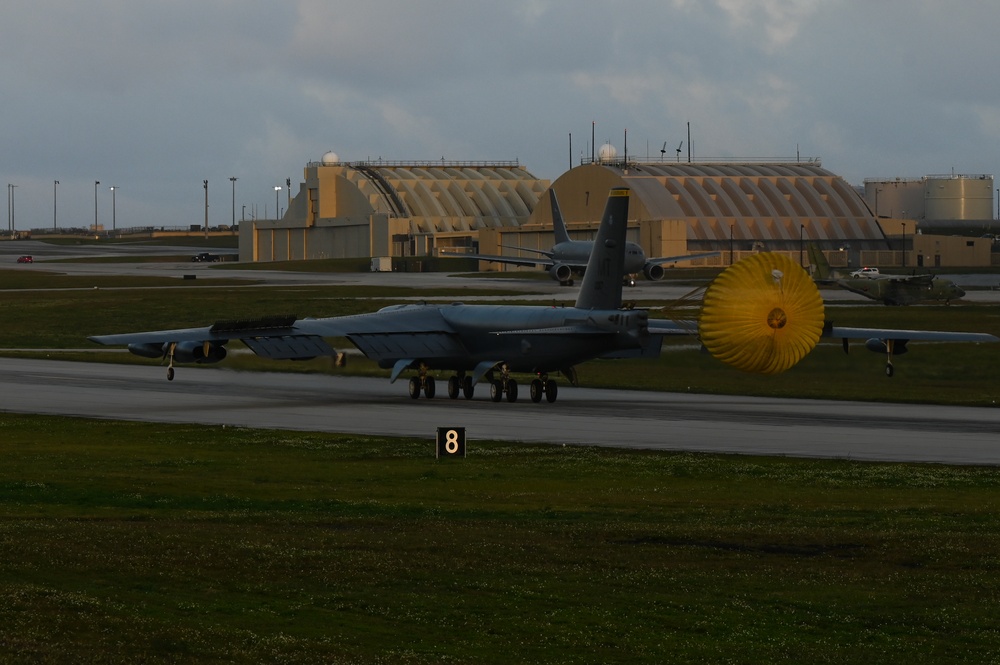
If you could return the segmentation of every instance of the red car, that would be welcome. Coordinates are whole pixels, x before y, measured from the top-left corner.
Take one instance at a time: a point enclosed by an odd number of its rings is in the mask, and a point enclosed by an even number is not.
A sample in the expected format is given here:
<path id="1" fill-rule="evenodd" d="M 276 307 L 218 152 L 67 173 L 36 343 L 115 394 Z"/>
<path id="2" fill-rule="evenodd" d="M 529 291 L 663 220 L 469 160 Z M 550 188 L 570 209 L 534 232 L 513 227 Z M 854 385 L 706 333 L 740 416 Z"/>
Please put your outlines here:
<path id="1" fill-rule="evenodd" d="M 17 259 L 17 263 L 33 263 L 33 257 L 30 255 L 22 255 Z"/>

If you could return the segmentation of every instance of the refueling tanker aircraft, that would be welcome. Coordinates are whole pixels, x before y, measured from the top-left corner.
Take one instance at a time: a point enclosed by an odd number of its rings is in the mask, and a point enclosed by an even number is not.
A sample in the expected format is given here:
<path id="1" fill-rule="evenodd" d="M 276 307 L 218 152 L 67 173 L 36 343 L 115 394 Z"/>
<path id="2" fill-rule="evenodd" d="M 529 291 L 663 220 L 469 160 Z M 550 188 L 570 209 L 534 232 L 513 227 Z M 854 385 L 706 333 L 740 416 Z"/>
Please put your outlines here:
<path id="1" fill-rule="evenodd" d="M 564 286 L 573 286 L 575 276 L 584 275 L 595 241 L 570 239 L 554 190 L 550 187 L 549 191 L 553 220 L 553 230 L 556 242 L 550 250 L 542 250 L 504 246 L 511 249 L 537 254 L 537 258 L 474 254 L 459 254 L 465 258 L 473 258 L 482 261 L 522 266 L 544 267 L 552 279 Z M 647 259 L 641 246 L 626 240 L 623 283 L 629 286 L 635 286 L 635 276 L 641 272 L 649 281 L 660 281 L 664 275 L 664 264 L 717 256 L 720 252 L 714 252 L 653 258 Z"/>
<path id="2" fill-rule="evenodd" d="M 813 244 L 809 244 L 808 248 L 810 263 L 814 268 L 814 279 L 819 284 L 830 284 L 890 306 L 898 306 L 930 301 L 942 301 L 949 305 L 952 300 L 958 300 L 965 296 L 965 292 L 952 281 L 928 274 L 893 276 L 884 275 L 869 277 L 845 278 L 832 268 L 820 250 Z"/>
<path id="3" fill-rule="evenodd" d="M 174 379 L 174 362 L 215 363 L 227 357 L 226 343 L 238 339 L 259 356 L 275 359 L 344 358 L 327 343 L 326 338 L 344 338 L 390 373 L 390 382 L 409 369 L 416 372 L 409 381 L 409 397 L 435 397 L 435 372 L 448 372 L 447 396 L 472 399 L 476 385 L 486 379 L 493 402 L 518 400 L 517 372 L 535 375 L 528 385 L 532 402 L 556 402 L 558 387 L 552 375 L 558 372 L 576 385 L 575 365 L 596 358 L 657 357 L 664 335 L 696 334 L 706 349 L 720 359 L 743 370 L 769 374 L 787 370 L 811 351 L 822 337 L 849 339 L 868 339 L 867 348 L 888 354 L 887 375 L 892 376 L 892 356 L 905 352 L 908 340 L 1000 342 L 990 334 L 835 327 L 825 322 L 822 298 L 806 271 L 783 255 L 760 252 L 721 273 L 706 290 L 699 320 L 651 320 L 647 310 L 621 306 L 630 189 L 626 188 L 612 188 L 574 307 L 443 304 L 396 304 L 368 314 L 323 318 L 272 317 L 220 322 L 202 328 L 91 336 L 92 341 L 107 345 L 125 345 L 137 355 L 168 360 L 167 379 Z"/>

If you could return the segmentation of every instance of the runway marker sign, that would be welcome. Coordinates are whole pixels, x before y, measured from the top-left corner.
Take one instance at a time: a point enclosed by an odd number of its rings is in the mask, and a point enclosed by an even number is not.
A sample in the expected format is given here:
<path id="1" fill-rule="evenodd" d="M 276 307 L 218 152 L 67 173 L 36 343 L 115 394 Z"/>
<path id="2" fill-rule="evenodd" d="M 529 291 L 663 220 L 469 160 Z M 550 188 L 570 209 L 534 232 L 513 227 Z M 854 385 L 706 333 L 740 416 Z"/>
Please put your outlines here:
<path id="1" fill-rule="evenodd" d="M 436 458 L 454 458 L 459 457 L 464 458 L 466 455 L 466 433 L 464 427 L 438 427 L 437 431 L 436 448 Z"/>

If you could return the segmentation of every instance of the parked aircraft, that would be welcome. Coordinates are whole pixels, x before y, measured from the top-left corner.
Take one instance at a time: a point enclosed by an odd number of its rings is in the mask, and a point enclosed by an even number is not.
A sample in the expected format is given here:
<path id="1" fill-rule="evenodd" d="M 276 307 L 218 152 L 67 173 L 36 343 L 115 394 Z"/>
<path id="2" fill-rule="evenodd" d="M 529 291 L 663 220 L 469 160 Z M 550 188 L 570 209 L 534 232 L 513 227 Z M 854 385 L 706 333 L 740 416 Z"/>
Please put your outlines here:
<path id="1" fill-rule="evenodd" d="M 463 257 L 478 259 L 484 261 L 522 266 L 535 266 L 544 267 L 552 278 L 565 286 L 573 286 L 575 277 L 584 274 L 594 243 L 588 240 L 572 240 L 569 235 L 554 190 L 550 188 L 549 192 L 553 219 L 553 230 L 556 242 L 549 251 L 505 246 L 509 248 L 538 255 L 538 258 L 475 254 L 462 254 Z M 624 284 L 634 287 L 636 274 L 642 273 L 647 279 L 656 281 L 664 277 L 664 264 L 717 256 L 720 252 L 714 252 L 653 258 L 647 258 L 641 246 L 632 242 L 626 242 Z"/>
<path id="2" fill-rule="evenodd" d="M 964 296 L 965 292 L 951 281 L 928 274 L 904 276 L 893 276 L 877 274 L 858 277 L 842 277 L 836 270 L 832 269 L 822 252 L 813 243 L 808 248 L 811 265 L 815 267 L 814 279 L 821 284 L 832 284 L 849 291 L 891 306 L 905 305 L 928 301 L 942 301 L 947 304 Z"/>
<path id="3" fill-rule="evenodd" d="M 649 320 L 648 310 L 621 307 L 630 189 L 612 188 L 574 307 L 437 304 L 393 305 L 369 314 L 324 318 L 274 317 L 222 322 L 200 328 L 91 336 L 92 341 L 107 345 L 126 345 L 134 355 L 168 360 L 167 379 L 174 379 L 174 362 L 215 363 L 227 357 L 226 343 L 237 338 L 259 356 L 275 359 L 305 359 L 321 356 L 340 356 L 324 338 L 346 338 L 381 367 L 389 370 L 393 382 L 407 369 L 417 372 L 409 381 L 410 397 L 435 397 L 435 372 L 452 372 L 447 381 L 448 397 L 472 399 L 476 384 L 487 379 L 493 401 L 517 401 L 518 387 L 514 373 L 534 374 L 529 386 L 531 401 L 557 401 L 558 386 L 552 375 L 558 372 L 576 384 L 575 365 L 594 358 L 656 357 L 664 335 L 697 333 L 708 350 L 726 362 L 749 371 L 773 373 L 788 369 L 811 351 L 821 336 L 843 338 L 867 338 L 875 338 L 889 357 L 904 352 L 907 341 L 917 339 L 964 341 L 1000 341 L 990 334 L 836 328 L 824 322 L 822 299 L 807 273 L 783 255 L 762 253 L 736 264 L 719 276 L 706 291 L 700 321 Z"/>

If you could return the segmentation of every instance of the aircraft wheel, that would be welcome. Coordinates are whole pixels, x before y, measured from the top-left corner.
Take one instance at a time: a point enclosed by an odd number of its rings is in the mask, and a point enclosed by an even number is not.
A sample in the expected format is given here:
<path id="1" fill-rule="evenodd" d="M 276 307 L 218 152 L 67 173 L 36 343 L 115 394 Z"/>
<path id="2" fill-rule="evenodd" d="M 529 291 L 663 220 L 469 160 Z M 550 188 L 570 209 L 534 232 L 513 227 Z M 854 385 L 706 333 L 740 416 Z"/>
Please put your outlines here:
<path id="1" fill-rule="evenodd" d="M 167 380 L 169 381 L 173 381 L 175 372 L 173 367 L 168 367 L 167 372 Z"/>
<path id="2" fill-rule="evenodd" d="M 532 402 L 539 403 L 543 397 L 544 391 L 544 387 L 540 379 L 533 379 L 530 385 L 530 397 Z"/>
<path id="3" fill-rule="evenodd" d="M 475 387 L 472 381 L 472 377 L 466 376 L 463 381 L 462 387 L 463 393 L 464 398 L 468 400 L 472 399 L 474 395 L 474 389 Z"/>
<path id="4" fill-rule="evenodd" d="M 460 382 L 458 376 L 453 376 L 448 379 L 448 385 L 447 389 L 448 393 L 448 397 L 451 399 L 457 399 L 460 389 Z"/>
<path id="5" fill-rule="evenodd" d="M 502 383 L 498 380 L 496 380 L 491 383 L 491 397 L 492 401 L 496 402 L 500 402 L 503 396 L 503 392 Z"/>
<path id="6" fill-rule="evenodd" d="M 545 385 L 545 392 L 546 398 L 549 403 L 553 403 L 556 401 L 558 393 L 558 387 L 556 381 L 550 378 Z"/>
<path id="7" fill-rule="evenodd" d="M 409 394 L 412 399 L 418 399 L 420 392 L 420 383 L 419 378 L 415 377 L 411 377 L 409 384 Z"/>
<path id="8" fill-rule="evenodd" d="M 424 393 L 426 398 L 430 399 L 434 397 L 436 390 L 435 379 L 431 376 L 427 376 L 425 379 Z"/>
<path id="9" fill-rule="evenodd" d="M 887 363 L 885 371 L 887 377 L 892 377 L 894 374 L 894 369 L 893 365 Z"/>
<path id="10" fill-rule="evenodd" d="M 512 403 L 517 401 L 518 395 L 518 387 L 517 382 L 513 379 L 509 379 L 507 383 L 507 401 Z"/>

